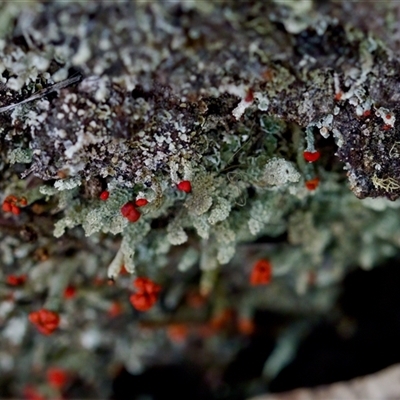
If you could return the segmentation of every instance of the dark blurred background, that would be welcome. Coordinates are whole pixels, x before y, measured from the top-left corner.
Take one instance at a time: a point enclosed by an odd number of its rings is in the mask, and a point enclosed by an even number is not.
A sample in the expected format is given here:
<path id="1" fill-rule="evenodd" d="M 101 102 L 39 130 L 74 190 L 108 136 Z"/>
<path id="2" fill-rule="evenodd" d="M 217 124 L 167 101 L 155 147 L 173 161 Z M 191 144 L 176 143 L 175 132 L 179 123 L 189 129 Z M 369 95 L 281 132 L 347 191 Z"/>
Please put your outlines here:
<path id="1" fill-rule="evenodd" d="M 264 366 L 274 348 L 281 327 L 291 323 L 285 316 L 260 310 L 255 312 L 254 319 L 257 329 L 226 369 L 223 376 L 223 381 L 216 390 L 207 383 L 206 372 L 189 365 L 177 365 L 153 367 L 139 375 L 132 375 L 122 368 L 113 383 L 113 400 L 132 399 L 144 400 L 177 399 L 210 399 L 235 400 L 244 399 L 248 396 L 268 392 L 280 392 L 302 387 L 311 387 L 349 379 L 373 373 L 393 364 L 400 362 L 400 348 L 399 344 L 400 330 L 400 277 L 399 260 L 395 259 L 387 264 L 369 271 L 359 269 L 349 274 L 342 283 L 342 291 L 334 311 L 314 323 L 310 331 L 300 343 L 294 358 L 270 383 L 262 375 Z"/>

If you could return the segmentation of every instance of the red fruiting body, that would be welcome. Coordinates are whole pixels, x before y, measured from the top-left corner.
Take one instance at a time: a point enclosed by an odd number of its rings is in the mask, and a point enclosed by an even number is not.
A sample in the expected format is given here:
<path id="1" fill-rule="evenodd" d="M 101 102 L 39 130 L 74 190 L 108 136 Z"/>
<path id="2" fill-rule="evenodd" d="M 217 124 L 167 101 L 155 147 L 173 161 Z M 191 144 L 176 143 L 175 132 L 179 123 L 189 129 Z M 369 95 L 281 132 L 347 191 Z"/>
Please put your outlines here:
<path id="1" fill-rule="evenodd" d="M 19 207 L 20 206 L 26 206 L 27 204 L 27 200 L 24 196 L 19 199 L 14 195 L 10 195 L 6 197 L 6 198 L 3 202 L 2 206 L 2 210 L 5 212 L 10 212 L 14 214 L 15 215 L 19 215 L 21 211 Z"/>
<path id="2" fill-rule="evenodd" d="M 232 321 L 234 317 L 234 315 L 233 310 L 229 308 L 225 308 L 216 314 L 211 318 L 210 323 L 211 327 L 215 330 L 220 330 L 228 326 Z"/>
<path id="3" fill-rule="evenodd" d="M 254 99 L 253 91 L 250 89 L 249 89 L 246 95 L 245 100 L 247 102 L 252 102 Z"/>
<path id="4" fill-rule="evenodd" d="M 19 215 L 21 211 L 19 207 L 13 204 L 11 206 L 11 212 L 15 215 Z"/>
<path id="5" fill-rule="evenodd" d="M 25 387 L 23 391 L 24 399 L 27 400 L 46 400 L 46 399 L 40 392 L 39 393 L 35 387 L 29 385 Z"/>
<path id="6" fill-rule="evenodd" d="M 371 110 L 365 110 L 363 114 L 363 117 L 367 118 L 368 117 L 371 115 Z"/>
<path id="7" fill-rule="evenodd" d="M 250 335 L 254 333 L 255 329 L 255 324 L 252 319 L 246 318 L 239 318 L 237 322 L 237 327 L 239 332 L 244 335 Z"/>
<path id="8" fill-rule="evenodd" d="M 135 205 L 131 202 L 129 202 L 127 203 L 121 207 L 121 214 L 131 222 L 134 222 L 138 221 L 141 215 L 139 211 L 135 208 Z"/>
<path id="9" fill-rule="evenodd" d="M 171 341 L 177 343 L 181 343 L 185 341 L 188 335 L 189 331 L 188 327 L 186 324 L 182 323 L 174 323 L 168 325 L 166 332 L 168 336 Z"/>
<path id="10" fill-rule="evenodd" d="M 60 319 L 59 315 L 55 312 L 45 309 L 41 309 L 41 310 L 30 313 L 28 318 L 31 323 L 35 324 L 37 328 L 42 334 L 49 335 L 53 333 L 57 329 L 59 325 Z"/>
<path id="11" fill-rule="evenodd" d="M 15 203 L 19 200 L 18 199 L 17 197 L 13 195 L 8 195 L 10 196 L 7 196 L 5 200 L 6 202 Z"/>
<path id="12" fill-rule="evenodd" d="M 2 205 L 2 210 L 5 212 L 11 212 L 12 205 L 10 205 L 12 204 L 4 200 L 3 204 Z"/>
<path id="13" fill-rule="evenodd" d="M 271 263 L 267 260 L 263 259 L 259 259 L 254 265 L 250 276 L 250 281 L 251 285 L 255 286 L 256 285 L 261 285 L 270 283 L 272 276 L 272 267 Z"/>
<path id="14" fill-rule="evenodd" d="M 305 182 L 305 185 L 307 189 L 311 191 L 315 190 L 318 187 L 320 179 L 317 177 L 315 178 L 314 178 Z"/>
<path id="15" fill-rule="evenodd" d="M 71 298 L 75 297 L 76 293 L 77 290 L 76 290 L 75 286 L 71 285 L 68 285 L 65 289 L 63 295 L 64 298 L 67 299 L 73 299 Z"/>
<path id="16" fill-rule="evenodd" d="M 99 197 L 100 197 L 101 200 L 106 201 L 109 197 L 109 192 L 106 190 L 102 192 Z"/>
<path id="17" fill-rule="evenodd" d="M 187 193 L 190 193 L 192 189 L 191 186 L 191 182 L 187 180 L 183 181 L 182 181 L 179 183 L 177 185 L 178 190 L 183 191 Z"/>
<path id="18" fill-rule="evenodd" d="M 137 289 L 140 292 L 154 293 L 158 294 L 161 290 L 161 286 L 157 284 L 150 279 L 145 277 L 139 277 L 134 280 L 133 284 Z"/>
<path id="19" fill-rule="evenodd" d="M 121 314 L 123 310 L 123 309 L 120 303 L 116 301 L 114 301 L 111 305 L 108 311 L 108 315 L 112 318 L 113 318 Z"/>
<path id="20" fill-rule="evenodd" d="M 385 124 L 382 126 L 382 130 L 387 131 L 391 129 L 392 128 L 394 127 L 391 125 Z"/>
<path id="21" fill-rule="evenodd" d="M 320 152 L 318 151 L 311 152 L 309 151 L 304 151 L 303 155 L 305 160 L 311 163 L 317 161 L 320 157 Z"/>
<path id="22" fill-rule="evenodd" d="M 46 375 L 48 384 L 53 387 L 57 389 L 60 389 L 64 387 L 68 380 L 68 375 L 66 371 L 60 368 L 54 367 L 47 369 Z"/>
<path id="23" fill-rule="evenodd" d="M 133 306 L 139 311 L 146 311 L 153 307 L 153 306 L 157 301 L 161 286 L 152 281 L 151 279 L 143 277 L 139 277 L 141 278 L 136 278 L 133 284 L 137 289 L 138 291 L 130 296 L 130 301 Z"/>
<path id="24" fill-rule="evenodd" d="M 336 101 L 340 101 L 343 95 L 344 94 L 340 91 L 341 92 L 336 93 L 334 99 Z"/>
<path id="25" fill-rule="evenodd" d="M 138 293 L 140 292 L 133 294 L 130 296 L 130 301 L 134 308 L 142 312 L 148 311 L 157 301 L 157 296 L 156 294 L 146 293 Z"/>
<path id="26" fill-rule="evenodd" d="M 135 205 L 138 207 L 146 206 L 148 204 L 148 200 L 144 198 L 140 198 L 135 201 Z"/>
<path id="27" fill-rule="evenodd" d="M 19 286 L 23 285 L 26 281 L 27 278 L 26 275 L 18 275 L 20 276 L 14 275 L 9 275 L 8 277 L 7 275 L 6 282 L 7 284 L 13 286 Z"/>

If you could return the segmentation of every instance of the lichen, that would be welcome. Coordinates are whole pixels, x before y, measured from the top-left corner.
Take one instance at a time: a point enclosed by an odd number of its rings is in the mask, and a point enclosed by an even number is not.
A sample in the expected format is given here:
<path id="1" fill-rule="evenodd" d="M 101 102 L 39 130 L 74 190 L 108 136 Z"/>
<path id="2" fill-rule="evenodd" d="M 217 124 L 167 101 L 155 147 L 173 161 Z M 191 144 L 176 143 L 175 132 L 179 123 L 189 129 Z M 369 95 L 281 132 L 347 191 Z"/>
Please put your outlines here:
<path id="1" fill-rule="evenodd" d="M 60 347 L 73 341 L 81 344 L 70 364 L 79 372 L 81 357 L 96 357 L 96 350 L 114 341 L 112 325 L 101 321 L 102 335 L 89 326 L 80 331 L 83 321 L 100 321 L 112 298 L 127 306 L 128 280 L 122 266 L 134 277 L 147 275 L 163 285 L 162 305 L 143 316 L 125 318 L 127 339 L 119 337 L 113 360 L 135 363 L 135 368 L 150 361 L 131 343 L 164 342 L 154 334 L 143 335 L 137 321 L 141 319 L 159 326 L 170 323 L 172 313 L 188 315 L 186 296 L 195 284 L 207 305 L 194 318 L 200 325 L 210 318 L 212 310 L 223 307 L 250 310 L 260 307 L 297 312 L 311 309 L 322 314 L 331 306 L 336 284 L 354 266 L 369 268 L 397 253 L 400 246 L 400 218 L 394 204 L 382 201 L 399 199 L 400 194 L 399 119 L 399 60 L 392 50 L 397 45 L 392 39 L 382 40 L 348 25 L 346 18 L 357 22 L 357 16 L 335 17 L 335 7 L 328 16 L 318 2 L 118 2 L 112 3 L 90 2 L 68 3 L 31 1 L 27 9 L 16 3 L 0 4 L 0 189 L 2 202 L 9 196 L 28 199 L 14 214 L 6 210 L 0 216 L 1 279 L 13 270 L 28 274 L 29 285 L 19 291 L 24 314 L 47 299 L 66 315 L 62 320 Z M 252 262 L 258 258 L 270 258 L 273 269 L 271 288 L 251 288 L 248 279 Z M 29 341 L 16 314 L 16 306 L 5 307 L 0 316 L 9 322 L 0 354 L 7 353 L 11 328 L 19 329 L 14 341 Z M 70 283 L 81 289 L 79 301 L 63 304 L 60 288 Z M 135 208 L 137 219 L 131 222 L 120 210 L 127 202 Z M 116 286 L 101 288 L 93 286 L 108 274 Z M 46 343 L 46 358 L 68 362 L 70 356 L 56 356 Z M 303 153 L 316 150 L 322 157 L 309 163 Z M 99 363 L 94 361 L 85 373 L 96 376 Z M 190 182 L 190 189 L 180 190 L 181 182 Z M 387 4 L 382 12 L 391 14 L 393 5 Z M 8 288 L 0 287 L 0 296 L 6 298 Z M 362 7 L 354 2 L 334 6 Z M 138 357 L 137 363 L 128 360 L 131 353 Z M 318 183 L 311 189 L 305 184 L 311 180 Z M 145 205 L 136 205 L 137 199 L 146 199 Z M 59 279 L 55 291 L 51 277 Z M 378 25 L 375 33 L 385 38 Z"/>

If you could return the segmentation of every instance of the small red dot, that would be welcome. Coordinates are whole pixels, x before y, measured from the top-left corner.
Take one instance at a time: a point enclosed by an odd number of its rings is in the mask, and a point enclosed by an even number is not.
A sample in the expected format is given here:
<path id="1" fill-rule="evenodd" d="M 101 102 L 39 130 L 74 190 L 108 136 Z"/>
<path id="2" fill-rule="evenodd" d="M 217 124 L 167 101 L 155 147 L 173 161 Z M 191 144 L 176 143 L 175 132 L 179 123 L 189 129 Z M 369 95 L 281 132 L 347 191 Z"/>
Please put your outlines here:
<path id="1" fill-rule="evenodd" d="M 334 99 L 336 101 L 340 101 L 342 99 L 343 93 L 344 92 L 339 91 L 341 92 L 336 93 Z"/>
<path id="2" fill-rule="evenodd" d="M 129 202 L 127 203 L 121 207 L 121 214 L 131 222 L 135 222 L 140 219 L 141 214 L 135 207 L 135 205 L 131 202 Z"/>
<path id="3" fill-rule="evenodd" d="M 2 210 L 5 212 L 11 212 L 12 206 L 10 202 L 6 201 L 4 201 L 2 205 Z"/>
<path id="4" fill-rule="evenodd" d="M 106 190 L 102 192 L 99 197 L 100 197 L 101 200 L 106 201 L 109 197 L 109 192 Z"/>
<path id="5" fill-rule="evenodd" d="M 315 178 L 314 178 L 305 182 L 305 185 L 307 189 L 311 191 L 315 190 L 318 187 L 320 179 L 317 177 Z"/>
<path id="6" fill-rule="evenodd" d="M 53 367 L 48 369 L 46 374 L 47 380 L 47 381 L 51 386 L 55 388 L 60 389 L 67 383 L 68 379 L 68 375 L 66 371 L 60 368 L 56 367 Z"/>
<path id="7" fill-rule="evenodd" d="M 64 291 L 63 296 L 66 299 L 70 299 L 74 297 L 75 297 L 76 293 L 77 290 L 76 290 L 75 286 L 70 285 L 66 287 Z"/>
<path id="8" fill-rule="evenodd" d="M 317 161 L 320 157 L 320 152 L 318 151 L 311 152 L 309 151 L 304 151 L 303 155 L 305 160 L 311 163 Z"/>
<path id="9" fill-rule="evenodd" d="M 272 266 L 269 260 L 264 259 L 260 259 L 254 264 L 250 277 L 250 282 L 252 286 L 269 284 L 272 278 Z"/>
<path id="10" fill-rule="evenodd" d="M 122 313 L 123 312 L 123 308 L 121 304 L 119 302 L 115 301 L 113 301 L 107 313 L 112 318 L 116 317 Z"/>
<path id="11" fill-rule="evenodd" d="M 135 201 L 135 205 L 138 207 L 146 206 L 148 204 L 148 200 L 144 198 L 140 198 Z"/>
<path id="12" fill-rule="evenodd" d="M 6 279 L 6 283 L 11 286 L 19 286 L 23 285 L 26 281 L 27 278 L 26 275 L 8 275 Z"/>
<path id="13" fill-rule="evenodd" d="M 246 95 L 245 100 L 247 102 L 252 102 L 254 99 L 253 91 L 250 89 L 249 89 Z"/>
<path id="14" fill-rule="evenodd" d="M 178 190 L 183 191 L 187 193 L 190 193 L 192 189 L 191 186 L 191 182 L 187 180 L 183 181 L 181 181 L 177 186 Z"/>

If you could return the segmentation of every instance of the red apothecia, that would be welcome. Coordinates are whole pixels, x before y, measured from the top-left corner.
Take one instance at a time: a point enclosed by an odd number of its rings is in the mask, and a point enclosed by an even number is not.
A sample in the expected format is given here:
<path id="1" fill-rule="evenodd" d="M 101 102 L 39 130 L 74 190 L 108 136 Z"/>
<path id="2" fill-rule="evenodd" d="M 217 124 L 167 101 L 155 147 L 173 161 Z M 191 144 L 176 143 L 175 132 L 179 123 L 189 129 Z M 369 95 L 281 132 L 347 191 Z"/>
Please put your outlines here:
<path id="1" fill-rule="evenodd" d="M 134 308 L 141 312 L 147 311 L 154 306 L 158 299 L 158 295 L 161 290 L 161 286 L 157 284 L 150 279 L 145 277 L 137 277 L 133 283 L 137 290 L 138 291 L 130 296 L 130 301 Z"/>
<path id="2" fill-rule="evenodd" d="M 76 287 L 72 285 L 68 285 L 65 289 L 63 295 L 64 298 L 67 299 L 72 299 L 76 294 Z"/>
<path id="3" fill-rule="evenodd" d="M 148 204 L 148 200 L 144 198 L 140 198 L 135 201 L 135 205 L 138 207 L 146 206 Z"/>
<path id="4" fill-rule="evenodd" d="M 99 195 L 101 196 L 99 196 L 102 201 L 106 201 L 109 197 L 110 194 L 109 191 L 105 190 Z"/>
<path id="5" fill-rule="evenodd" d="M 51 334 L 58 328 L 60 320 L 58 313 L 47 309 L 40 309 L 39 311 L 35 311 L 30 313 L 28 318 L 31 323 L 33 323 L 36 327 L 42 334 L 49 335 Z"/>
<path id="6" fill-rule="evenodd" d="M 19 215 L 21 211 L 20 208 L 22 206 L 26 206 L 27 204 L 27 199 L 24 197 L 19 198 L 13 195 L 8 195 L 5 199 L 2 204 L 2 209 L 3 211 L 8 213 L 9 212 L 13 213 L 15 215 Z"/>
<path id="7" fill-rule="evenodd" d="M 121 214 L 127 219 L 131 222 L 135 222 L 138 221 L 141 215 L 141 214 L 135 207 L 134 203 L 132 202 L 127 202 L 126 204 L 121 207 Z"/>
<path id="8" fill-rule="evenodd" d="M 6 283 L 11 286 L 21 286 L 26 282 L 27 276 L 25 275 L 8 275 L 6 279 Z"/>
<path id="9" fill-rule="evenodd" d="M 310 180 L 307 180 L 305 183 L 306 188 L 311 191 L 315 190 L 318 186 L 320 181 L 321 180 L 317 177 L 314 178 Z"/>
<path id="10" fill-rule="evenodd" d="M 68 374 L 65 370 L 58 367 L 52 367 L 47 370 L 46 375 L 47 381 L 49 385 L 57 389 L 61 389 L 64 387 L 68 380 Z"/>
<path id="11" fill-rule="evenodd" d="M 190 193 L 192 189 L 191 184 L 191 182 L 187 180 L 186 180 L 179 182 L 177 185 L 178 190 L 188 193 Z"/>
<path id="12" fill-rule="evenodd" d="M 262 285 L 270 283 L 272 276 L 272 267 L 271 262 L 265 259 L 260 259 L 254 264 L 250 277 L 250 281 L 251 285 L 255 286 L 256 285 Z"/>
<path id="13" fill-rule="evenodd" d="M 107 313 L 112 318 L 116 317 L 122 313 L 123 312 L 123 308 L 121 304 L 117 301 L 113 301 L 110 306 Z"/>
<path id="14" fill-rule="evenodd" d="M 250 89 L 249 89 L 246 94 L 245 101 L 248 102 L 252 102 L 254 99 L 254 95 L 252 90 Z"/>
<path id="15" fill-rule="evenodd" d="M 311 163 L 317 161 L 320 157 L 320 152 L 318 151 L 312 151 L 314 152 L 308 151 L 304 151 L 303 156 L 306 161 Z"/>

